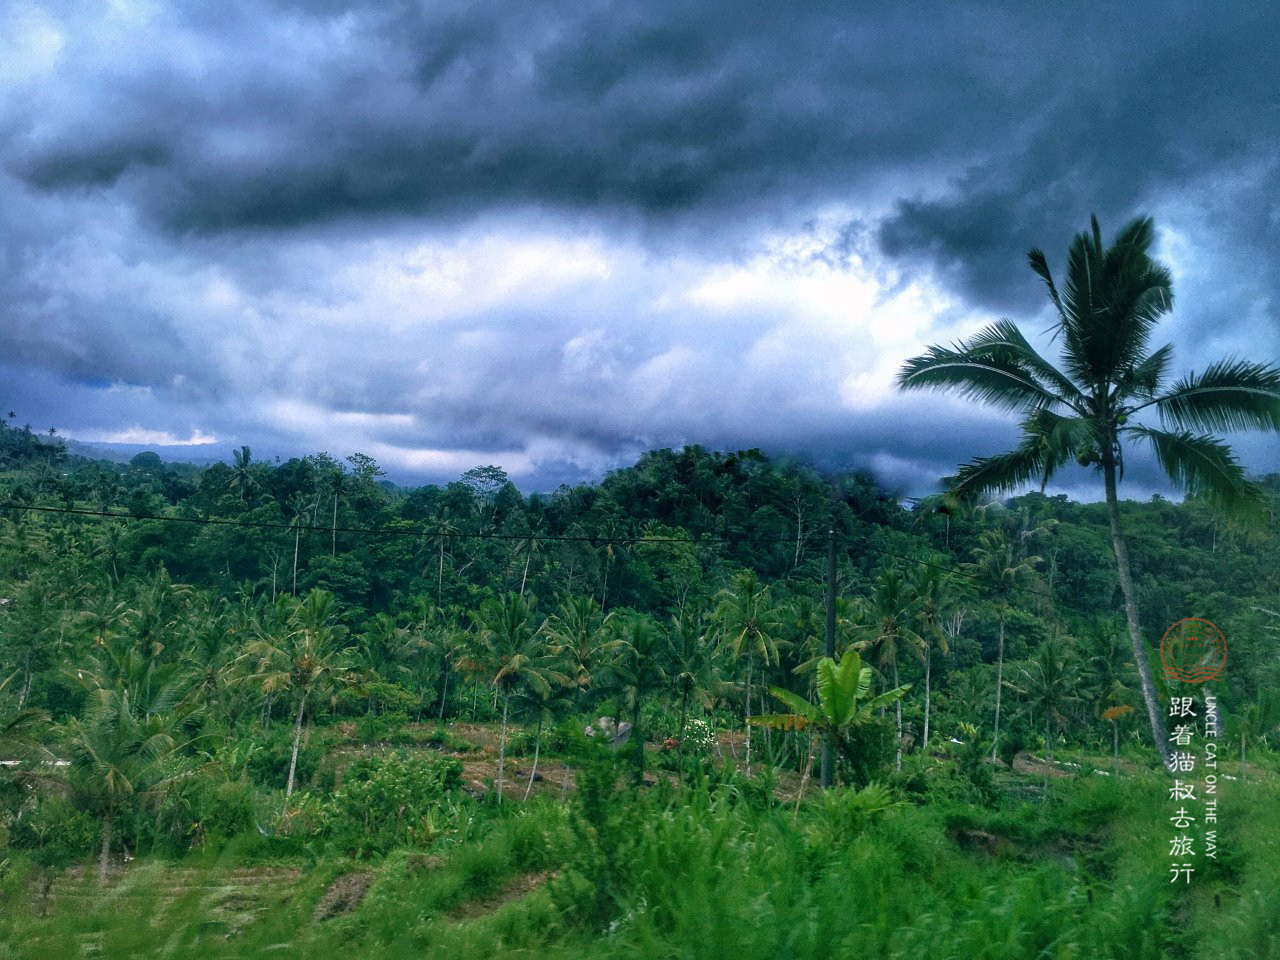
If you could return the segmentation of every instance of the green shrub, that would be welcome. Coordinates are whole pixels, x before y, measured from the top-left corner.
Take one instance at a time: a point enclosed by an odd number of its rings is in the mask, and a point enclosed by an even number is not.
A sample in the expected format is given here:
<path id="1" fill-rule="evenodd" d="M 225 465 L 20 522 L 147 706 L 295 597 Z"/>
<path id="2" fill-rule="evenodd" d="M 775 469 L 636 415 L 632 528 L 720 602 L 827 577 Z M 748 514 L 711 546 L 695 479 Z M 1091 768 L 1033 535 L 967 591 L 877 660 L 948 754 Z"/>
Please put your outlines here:
<path id="1" fill-rule="evenodd" d="M 702 757 L 707 755 L 713 750 L 716 740 L 715 728 L 709 721 L 698 718 L 691 718 L 686 721 L 682 745 L 684 754 L 689 756 Z"/>
<path id="2" fill-rule="evenodd" d="M 272 726 L 268 734 L 256 733 L 249 738 L 252 747 L 246 750 L 245 769 L 253 782 L 271 789 L 283 789 L 287 782 L 293 742 L 293 731 L 290 725 L 279 723 Z M 326 753 L 325 738 L 321 732 L 314 730 L 304 735 L 299 751 L 295 776 L 298 785 L 310 783 Z"/>
<path id="3" fill-rule="evenodd" d="M 56 795 L 44 794 L 31 806 L 23 809 L 11 823 L 9 842 L 13 847 L 29 851 L 32 860 L 44 866 L 63 866 L 85 858 L 100 849 L 102 834 L 102 822 L 85 811 L 76 809 L 69 801 Z"/>
<path id="4" fill-rule="evenodd" d="M 507 757 L 524 756 L 531 756 L 535 748 L 535 731 L 510 728 L 507 733 L 506 748 Z"/>
<path id="5" fill-rule="evenodd" d="M 367 714 L 355 720 L 355 736 L 362 744 L 373 744 L 406 745 L 417 741 L 410 728 L 407 715 L 401 711 L 376 714 Z"/>
<path id="6" fill-rule="evenodd" d="M 870 825 L 898 803 L 888 789 L 880 784 L 873 783 L 861 789 L 847 788 L 833 788 L 823 792 L 814 807 L 814 815 L 807 834 L 811 843 L 821 848 L 846 846 Z"/>
<path id="7" fill-rule="evenodd" d="M 849 733 L 848 741 L 855 759 L 851 761 L 841 753 L 838 757 L 839 775 L 843 782 L 859 787 L 865 786 L 875 780 L 883 779 L 889 765 L 894 760 L 896 729 L 893 720 L 886 717 L 852 728 Z"/>
<path id="8" fill-rule="evenodd" d="M 458 821 L 462 763 L 454 759 L 391 751 L 356 758 L 345 771 L 342 786 L 326 799 L 304 794 L 295 799 L 286 830 L 287 834 L 323 840 L 346 855 L 361 856 L 385 852 L 397 846 L 429 847 Z"/>
<path id="9" fill-rule="evenodd" d="M 1028 741 L 1027 732 L 1023 725 L 1011 724 L 1009 728 L 1002 734 L 998 750 L 1000 758 L 1007 767 L 1011 767 L 1017 754 L 1027 749 L 1030 745 Z"/>
<path id="10" fill-rule="evenodd" d="M 569 824 L 573 839 L 561 875 L 551 888 L 553 902 L 568 922 L 597 930 L 605 927 L 617 916 L 630 888 L 632 852 L 636 844 L 636 834 L 643 822 L 642 800 L 621 789 L 623 759 L 605 745 L 580 741 L 575 744 L 580 763 L 577 779 L 578 786 L 570 811 Z"/>
<path id="11" fill-rule="evenodd" d="M 476 749 L 472 743 L 454 734 L 442 724 L 418 736 L 418 743 L 441 747 L 453 752 L 460 753 L 470 752 Z"/>
<path id="12" fill-rule="evenodd" d="M 243 780 L 227 780 L 214 773 L 205 773 L 181 782 L 165 793 L 154 809 L 143 809 L 132 818 L 134 834 L 140 838 L 149 834 L 153 843 L 169 843 L 178 852 L 204 846 L 209 840 L 224 840 L 255 829 L 255 793 L 253 785 Z"/>

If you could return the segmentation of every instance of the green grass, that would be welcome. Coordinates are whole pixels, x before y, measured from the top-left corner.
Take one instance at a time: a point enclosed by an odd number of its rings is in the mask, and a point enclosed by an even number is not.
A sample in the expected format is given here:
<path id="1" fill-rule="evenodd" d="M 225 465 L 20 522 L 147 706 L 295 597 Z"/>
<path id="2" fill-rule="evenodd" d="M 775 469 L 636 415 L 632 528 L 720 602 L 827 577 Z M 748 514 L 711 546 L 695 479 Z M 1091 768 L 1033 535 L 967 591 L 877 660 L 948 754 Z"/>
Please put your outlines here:
<path id="1" fill-rule="evenodd" d="M 358 909 L 317 923 L 315 905 L 338 875 L 370 865 L 328 860 L 307 867 L 296 881 L 267 892 L 247 922 L 213 910 L 202 893 L 166 899 L 173 866 L 133 867 L 122 884 L 82 910 L 61 908 L 41 918 L 28 905 L 32 868 L 14 858 L 0 879 L 0 958 L 145 957 L 211 958 L 333 956 L 365 957 L 716 958 L 1019 958 L 1280 958 L 1280 792 L 1274 783 L 1230 783 L 1223 786 L 1219 863 L 1204 866 L 1190 885 L 1169 883 L 1167 780 L 1154 776 L 1059 780 L 1045 802 L 1010 802 L 992 811 L 952 801 L 899 806 L 843 826 L 812 802 L 793 823 L 791 809 L 753 807 L 726 791 L 694 793 L 681 802 L 653 791 L 602 797 L 600 811 L 586 835 L 569 830 L 570 814 L 554 803 L 533 804 L 473 831 L 464 841 L 432 852 L 395 851 L 375 864 L 372 884 Z M 517 877 L 556 868 L 562 873 L 545 886 L 470 917 L 464 905 L 489 902 Z M 604 879 L 616 885 L 616 907 L 603 917 L 580 918 L 572 908 L 584 889 Z M 181 862 L 214 882 L 245 862 L 232 843 L 220 854 Z M 993 842 L 967 845 L 956 840 L 965 831 Z M 598 851 L 612 850 L 614 873 L 606 873 Z"/>

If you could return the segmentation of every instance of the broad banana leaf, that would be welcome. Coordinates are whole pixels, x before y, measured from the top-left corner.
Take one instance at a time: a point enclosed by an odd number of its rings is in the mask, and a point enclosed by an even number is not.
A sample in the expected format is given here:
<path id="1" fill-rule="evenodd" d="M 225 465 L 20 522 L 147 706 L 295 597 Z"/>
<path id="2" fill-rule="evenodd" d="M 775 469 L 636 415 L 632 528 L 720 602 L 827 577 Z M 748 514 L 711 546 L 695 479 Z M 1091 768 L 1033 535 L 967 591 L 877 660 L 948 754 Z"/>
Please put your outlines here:
<path id="1" fill-rule="evenodd" d="M 748 721 L 751 725 L 762 726 L 776 729 L 798 731 L 805 730 L 811 723 L 806 717 L 794 714 L 773 714 L 771 715 L 757 715 L 748 717 Z"/>
<path id="2" fill-rule="evenodd" d="M 871 669 L 862 667 L 860 655 L 852 650 L 846 650 L 838 666 L 833 660 L 824 658 L 818 665 L 817 688 L 821 712 L 832 725 L 838 728 L 851 724 L 857 712 L 859 700 L 869 692 L 871 679 Z"/>
<path id="3" fill-rule="evenodd" d="M 804 718 L 809 722 L 817 722 L 819 718 L 819 712 L 813 705 L 798 695 L 786 689 L 774 686 L 770 688 L 771 694 L 785 705 L 789 707 L 798 715 Z"/>

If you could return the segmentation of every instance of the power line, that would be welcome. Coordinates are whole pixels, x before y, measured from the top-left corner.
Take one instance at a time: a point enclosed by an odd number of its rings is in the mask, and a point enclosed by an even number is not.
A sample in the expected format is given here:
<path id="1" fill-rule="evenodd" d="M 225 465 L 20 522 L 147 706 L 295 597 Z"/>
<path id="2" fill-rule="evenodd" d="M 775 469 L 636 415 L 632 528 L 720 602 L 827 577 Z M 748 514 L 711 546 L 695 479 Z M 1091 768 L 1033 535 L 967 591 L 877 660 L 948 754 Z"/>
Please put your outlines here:
<path id="1" fill-rule="evenodd" d="M 100 519 L 128 521 L 146 520 L 197 525 L 270 530 L 352 534 L 387 537 L 431 537 L 456 540 L 472 539 L 523 542 L 533 541 L 544 542 L 586 543 L 595 545 L 648 544 L 682 544 L 696 546 L 706 544 L 793 544 L 796 538 L 726 537 L 703 537 L 696 540 L 689 538 L 637 536 L 627 537 L 570 535 L 517 534 L 416 529 L 340 527 L 290 524 L 265 521 L 123 513 L 79 508 L 29 505 L 6 501 L 0 503 L 0 508 Z M 922 566 L 978 582 L 978 575 L 867 544 L 857 547 L 865 552 Z M 1025 587 L 1012 587 L 1013 592 L 1054 600 L 1053 594 Z M 856 548 L 845 545 L 846 553 Z"/>
<path id="2" fill-rule="evenodd" d="M 364 528 L 302 525 L 264 521 L 122 513 L 74 508 L 27 505 L 7 501 L 0 503 L 0 508 L 128 521 L 141 520 L 273 530 L 353 534 L 392 537 L 437 537 L 445 539 L 482 539 L 524 542 L 534 540 L 544 542 L 581 542 L 595 544 L 671 543 L 697 545 L 707 543 L 794 543 L 795 537 L 776 538 L 742 537 L 706 537 L 696 540 L 690 538 L 638 536 L 619 537 L 613 536 L 510 534 L 486 532 L 448 531 L 441 528 L 429 529 Z"/>

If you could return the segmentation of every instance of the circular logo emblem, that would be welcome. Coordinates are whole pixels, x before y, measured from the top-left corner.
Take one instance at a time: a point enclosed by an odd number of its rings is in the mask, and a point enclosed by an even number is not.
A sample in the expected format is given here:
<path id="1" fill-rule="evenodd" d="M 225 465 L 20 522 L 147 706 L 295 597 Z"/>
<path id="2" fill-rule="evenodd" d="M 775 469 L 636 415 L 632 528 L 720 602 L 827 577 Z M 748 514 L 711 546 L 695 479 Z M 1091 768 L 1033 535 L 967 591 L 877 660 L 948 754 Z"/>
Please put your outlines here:
<path id="1" fill-rule="evenodd" d="M 1218 677 L 1226 661 L 1226 643 L 1222 632 L 1211 622 L 1197 618 L 1188 618 L 1175 623 L 1161 640 L 1160 652 L 1165 678 L 1190 683 L 1202 683 Z"/>

